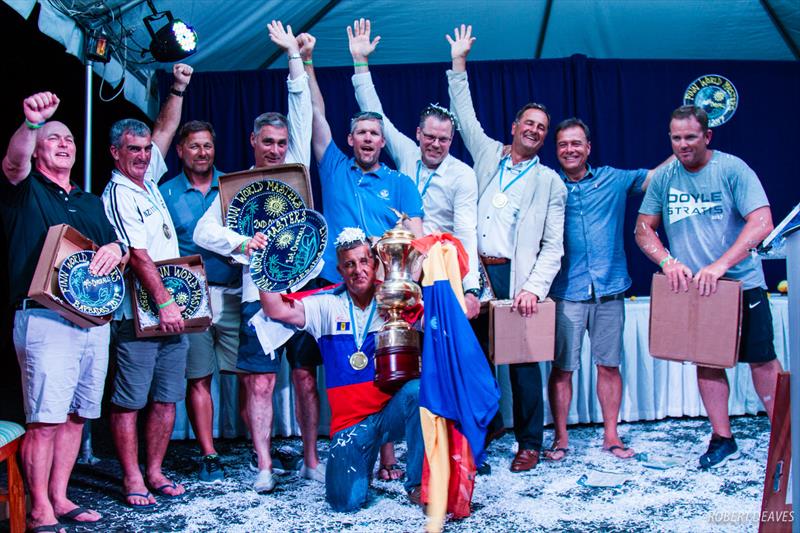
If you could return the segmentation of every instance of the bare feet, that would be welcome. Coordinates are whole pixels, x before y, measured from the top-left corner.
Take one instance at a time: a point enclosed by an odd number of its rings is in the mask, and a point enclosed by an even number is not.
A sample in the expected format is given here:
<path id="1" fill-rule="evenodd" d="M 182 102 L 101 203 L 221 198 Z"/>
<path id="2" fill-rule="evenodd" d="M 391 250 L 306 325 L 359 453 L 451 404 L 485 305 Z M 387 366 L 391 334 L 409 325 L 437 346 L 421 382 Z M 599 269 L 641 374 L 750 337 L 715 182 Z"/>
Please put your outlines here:
<path id="1" fill-rule="evenodd" d="M 562 445 L 560 440 L 554 440 L 550 448 L 543 452 L 544 459 L 551 461 L 562 461 L 568 454 L 569 450 L 567 441 Z"/>
<path id="2" fill-rule="evenodd" d="M 154 505 L 156 501 L 152 494 L 147 489 L 141 477 L 138 481 L 133 481 L 129 483 L 126 479 L 123 482 L 123 487 L 126 503 L 132 507 L 140 507 Z"/>
<path id="3" fill-rule="evenodd" d="M 27 522 L 27 528 L 32 529 L 40 526 L 56 524 L 58 523 L 52 507 L 48 505 L 39 509 L 32 509 Z M 67 532 L 66 527 L 62 531 Z"/>
<path id="4" fill-rule="evenodd" d="M 65 498 L 66 499 L 60 501 L 52 500 L 55 514 L 62 522 L 65 516 L 69 520 L 75 522 L 82 522 L 91 523 L 96 522 L 102 519 L 102 515 L 91 509 L 84 508 Z"/>

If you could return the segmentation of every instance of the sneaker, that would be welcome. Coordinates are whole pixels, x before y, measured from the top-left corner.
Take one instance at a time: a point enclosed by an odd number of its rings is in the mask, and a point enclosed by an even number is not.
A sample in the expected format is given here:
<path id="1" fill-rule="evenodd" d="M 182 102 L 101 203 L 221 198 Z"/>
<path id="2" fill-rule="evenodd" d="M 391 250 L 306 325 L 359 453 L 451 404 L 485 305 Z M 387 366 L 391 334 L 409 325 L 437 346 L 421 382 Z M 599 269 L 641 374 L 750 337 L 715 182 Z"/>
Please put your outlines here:
<path id="1" fill-rule="evenodd" d="M 299 460 L 299 473 L 300 477 L 311 480 L 317 481 L 321 483 L 325 483 L 326 477 L 326 464 L 319 462 L 316 468 L 309 468 L 304 464 L 304 460 Z"/>
<path id="2" fill-rule="evenodd" d="M 486 461 L 484 461 L 481 465 L 477 467 L 476 472 L 477 470 L 477 475 L 487 476 L 491 475 L 492 469 L 490 464 Z"/>
<path id="3" fill-rule="evenodd" d="M 225 477 L 218 455 L 213 454 L 202 457 L 199 473 L 199 481 L 207 483 L 221 483 Z"/>
<path id="4" fill-rule="evenodd" d="M 272 472 L 277 475 L 282 475 L 286 474 L 286 470 L 283 465 L 280 459 L 272 455 Z M 251 455 L 250 460 L 248 466 L 250 470 L 256 473 L 260 472 L 258 464 L 258 456 L 255 450 L 251 448 Z"/>
<path id="5" fill-rule="evenodd" d="M 272 475 L 272 471 L 268 469 L 259 471 L 253 486 L 253 487 L 256 492 L 260 494 L 270 493 L 275 487 L 275 482 Z"/>
<path id="6" fill-rule="evenodd" d="M 740 457 L 734 437 L 726 438 L 716 435 L 712 435 L 708 449 L 699 459 L 699 465 L 701 469 L 706 469 L 719 467 L 729 460 L 734 460 Z"/>

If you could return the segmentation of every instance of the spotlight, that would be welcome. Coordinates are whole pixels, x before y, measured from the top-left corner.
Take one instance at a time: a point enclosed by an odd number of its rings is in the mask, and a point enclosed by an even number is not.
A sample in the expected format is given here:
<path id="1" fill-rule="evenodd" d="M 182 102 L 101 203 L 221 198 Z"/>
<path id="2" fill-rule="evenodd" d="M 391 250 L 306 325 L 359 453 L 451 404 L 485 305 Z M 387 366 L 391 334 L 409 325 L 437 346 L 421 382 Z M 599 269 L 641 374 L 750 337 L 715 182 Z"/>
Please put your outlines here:
<path id="1" fill-rule="evenodd" d="M 175 62 L 187 57 L 196 52 L 197 46 L 197 35 L 194 29 L 179 19 L 175 19 L 170 11 L 158 12 L 151 0 L 146 0 L 154 14 L 146 16 L 143 20 L 152 38 L 149 50 L 156 61 L 163 62 Z M 166 24 L 159 29 L 154 31 L 152 23 L 166 18 Z"/>
<path id="2" fill-rule="evenodd" d="M 110 61 L 111 47 L 108 37 L 104 29 L 100 28 L 88 32 L 86 39 L 86 47 L 85 54 L 87 59 L 93 61 L 107 63 Z"/>

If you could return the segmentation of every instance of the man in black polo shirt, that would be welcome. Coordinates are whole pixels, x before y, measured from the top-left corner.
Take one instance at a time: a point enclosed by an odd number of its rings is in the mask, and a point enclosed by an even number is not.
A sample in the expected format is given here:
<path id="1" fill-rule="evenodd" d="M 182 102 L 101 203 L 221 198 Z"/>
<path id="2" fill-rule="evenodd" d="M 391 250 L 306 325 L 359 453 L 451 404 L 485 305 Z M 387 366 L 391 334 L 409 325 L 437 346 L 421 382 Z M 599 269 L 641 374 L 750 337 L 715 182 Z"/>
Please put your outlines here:
<path id="1" fill-rule="evenodd" d="M 78 451 L 85 419 L 98 418 L 108 360 L 109 324 L 84 330 L 26 297 L 49 226 L 67 223 L 101 246 L 90 265 L 90 271 L 98 275 L 108 274 L 128 251 L 116 241 L 115 230 L 102 214 L 103 204 L 99 197 L 83 191 L 70 180 L 76 149 L 74 138 L 65 124 L 55 121 L 47 122 L 60 104 L 56 94 L 45 92 L 32 95 L 23 101 L 24 122 L 12 136 L 2 166 L 4 176 L 0 181 L 0 212 L 9 244 L 9 281 L 11 304 L 16 308 L 13 339 L 21 371 L 27 429 L 21 450 L 22 460 L 31 497 L 31 510 L 28 527 L 40 531 L 61 531 L 56 521 L 95 522 L 102 518 L 97 512 L 80 507 L 67 498 L 67 485 Z"/>

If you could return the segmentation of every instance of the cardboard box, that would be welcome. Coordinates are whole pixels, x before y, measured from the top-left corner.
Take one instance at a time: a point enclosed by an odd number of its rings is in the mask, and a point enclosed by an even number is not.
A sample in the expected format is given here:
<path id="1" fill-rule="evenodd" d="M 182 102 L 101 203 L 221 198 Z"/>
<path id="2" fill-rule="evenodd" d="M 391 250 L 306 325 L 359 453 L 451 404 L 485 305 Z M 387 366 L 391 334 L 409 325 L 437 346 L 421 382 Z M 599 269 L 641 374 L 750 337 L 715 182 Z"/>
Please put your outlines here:
<path id="1" fill-rule="evenodd" d="M 554 360 L 555 342 L 555 304 L 550 298 L 538 303 L 538 312 L 527 318 L 520 315 L 517 309 L 512 311 L 512 300 L 496 300 L 489 303 L 489 341 L 490 353 L 495 365 L 521 363 L 550 361 Z"/>
<path id="2" fill-rule="evenodd" d="M 191 255 L 193 256 L 182 257 L 155 262 L 156 268 L 171 264 L 182 266 L 200 277 L 203 282 L 206 300 L 208 304 L 208 314 L 184 320 L 184 333 L 193 333 L 206 331 L 210 327 L 212 320 L 211 300 L 203 261 L 201 255 Z M 138 338 L 174 335 L 174 333 L 162 331 L 158 325 L 142 325 L 140 314 L 146 312 L 141 309 L 136 289 L 139 283 L 131 271 L 128 277 L 128 285 L 132 299 L 135 330 Z"/>
<path id="3" fill-rule="evenodd" d="M 74 253 L 87 250 L 97 251 L 100 247 L 66 223 L 49 227 L 28 293 L 28 297 L 82 328 L 88 328 L 108 323 L 113 319 L 113 314 L 98 316 L 87 315 L 73 308 L 67 301 L 62 298 L 58 282 L 58 275 L 59 269 L 64 259 Z"/>
<path id="4" fill-rule="evenodd" d="M 308 209 L 313 209 L 313 197 L 308 169 L 304 165 L 295 163 L 253 169 L 222 175 L 219 179 L 219 192 L 223 224 L 227 216 L 227 210 L 232 198 L 244 187 L 252 183 L 268 179 L 283 182 L 297 191 Z"/>
<path id="5" fill-rule="evenodd" d="M 717 292 L 709 296 L 702 296 L 692 283 L 688 292 L 680 291 L 676 293 L 671 290 L 667 276 L 657 272 L 653 277 L 651 291 L 649 334 L 649 347 L 651 355 L 656 358 L 677 361 L 690 362 L 716 368 L 731 368 L 737 364 L 742 312 L 742 290 L 740 281 L 720 279 L 717 283 Z"/>

